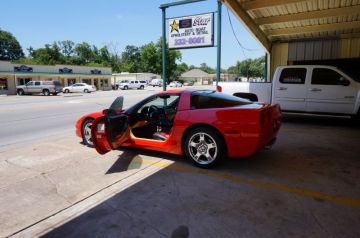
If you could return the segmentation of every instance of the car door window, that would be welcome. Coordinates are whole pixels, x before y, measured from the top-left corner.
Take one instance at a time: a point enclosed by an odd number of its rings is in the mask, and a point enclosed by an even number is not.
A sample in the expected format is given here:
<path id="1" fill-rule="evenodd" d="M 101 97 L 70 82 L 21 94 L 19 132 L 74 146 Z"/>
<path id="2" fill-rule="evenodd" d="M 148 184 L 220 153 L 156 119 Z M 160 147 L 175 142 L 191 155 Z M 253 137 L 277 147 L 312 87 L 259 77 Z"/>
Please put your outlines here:
<path id="1" fill-rule="evenodd" d="M 35 86 L 40 86 L 40 82 L 35 82 Z"/>
<path id="2" fill-rule="evenodd" d="M 305 83 L 306 73 L 306 69 L 304 68 L 287 68 L 282 70 L 279 81 L 283 84 L 303 84 Z"/>
<path id="3" fill-rule="evenodd" d="M 330 69 L 322 68 L 315 68 L 317 69 L 313 69 L 311 84 L 322 85 L 337 85 L 341 84 L 341 80 L 345 80 L 343 76 L 335 71 Z"/>
<path id="4" fill-rule="evenodd" d="M 153 106 L 155 106 L 159 108 L 171 107 L 176 108 L 178 103 L 179 95 L 162 95 L 155 97 L 151 100 L 143 105 L 139 108 L 138 113 L 140 113 L 141 112 L 143 108 Z"/>

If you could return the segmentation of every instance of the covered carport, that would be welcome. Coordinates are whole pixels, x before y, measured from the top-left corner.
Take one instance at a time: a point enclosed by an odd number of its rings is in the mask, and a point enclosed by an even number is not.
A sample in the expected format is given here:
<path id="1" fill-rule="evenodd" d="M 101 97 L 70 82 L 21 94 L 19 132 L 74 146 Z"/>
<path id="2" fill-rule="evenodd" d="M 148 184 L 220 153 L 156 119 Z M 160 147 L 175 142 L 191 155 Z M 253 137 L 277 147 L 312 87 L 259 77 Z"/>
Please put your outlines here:
<path id="1" fill-rule="evenodd" d="M 225 4 L 262 45 L 270 57 L 268 57 L 267 79 L 271 80 L 276 67 L 280 65 L 303 64 L 310 64 L 333 65 L 348 71 L 354 75 L 360 75 L 360 71 L 358 66 L 360 63 L 360 0 L 271 0 L 224 0 Z"/>

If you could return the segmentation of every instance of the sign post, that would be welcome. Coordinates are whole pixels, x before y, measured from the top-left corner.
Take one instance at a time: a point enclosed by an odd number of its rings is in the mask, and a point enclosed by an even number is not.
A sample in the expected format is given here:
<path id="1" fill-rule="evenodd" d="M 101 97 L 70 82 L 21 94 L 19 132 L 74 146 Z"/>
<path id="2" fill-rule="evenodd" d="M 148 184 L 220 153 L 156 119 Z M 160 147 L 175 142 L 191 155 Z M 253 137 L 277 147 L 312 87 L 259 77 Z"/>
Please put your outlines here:
<path id="1" fill-rule="evenodd" d="M 163 91 L 166 91 L 166 49 L 166 28 L 165 24 L 166 20 L 166 7 L 160 9 L 162 9 L 162 23 L 163 21 L 162 28 L 162 68 L 163 86 Z"/>
<path id="2" fill-rule="evenodd" d="M 217 61 L 216 78 L 216 87 L 218 90 L 218 84 L 220 80 L 221 62 L 221 18 L 222 4 L 219 0 L 218 3 L 218 8 L 217 13 L 218 17 L 217 22 Z"/>

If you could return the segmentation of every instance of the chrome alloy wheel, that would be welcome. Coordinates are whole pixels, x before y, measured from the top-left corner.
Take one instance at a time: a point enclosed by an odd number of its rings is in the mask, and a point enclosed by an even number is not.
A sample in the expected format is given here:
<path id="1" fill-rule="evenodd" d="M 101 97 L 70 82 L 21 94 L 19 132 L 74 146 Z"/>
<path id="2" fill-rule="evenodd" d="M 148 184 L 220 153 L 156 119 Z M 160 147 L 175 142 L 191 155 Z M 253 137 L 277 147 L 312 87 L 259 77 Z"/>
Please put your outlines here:
<path id="1" fill-rule="evenodd" d="M 218 151 L 218 147 L 213 137 L 206 133 L 202 132 L 198 132 L 191 136 L 189 140 L 188 147 L 188 151 L 191 157 L 194 161 L 199 164 L 204 165 L 210 164 L 216 159 Z"/>
<path id="2" fill-rule="evenodd" d="M 92 121 L 87 121 L 85 125 L 83 127 L 83 136 L 85 141 L 84 141 L 87 145 L 92 146 L 93 146 L 93 143 L 91 135 L 91 129 Z"/>

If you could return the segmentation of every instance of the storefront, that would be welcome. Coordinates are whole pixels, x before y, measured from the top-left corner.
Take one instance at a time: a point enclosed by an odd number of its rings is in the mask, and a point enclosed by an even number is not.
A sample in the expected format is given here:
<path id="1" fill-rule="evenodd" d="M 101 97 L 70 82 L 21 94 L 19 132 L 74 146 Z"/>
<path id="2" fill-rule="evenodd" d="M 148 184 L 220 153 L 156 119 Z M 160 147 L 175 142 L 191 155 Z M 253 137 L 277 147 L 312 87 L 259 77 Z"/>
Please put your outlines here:
<path id="1" fill-rule="evenodd" d="M 95 67 L 68 65 L 54 65 L 50 66 L 40 65 L 24 65 L 14 64 L 8 61 L 0 61 L 0 94 L 16 94 L 16 86 L 25 84 L 33 80 L 49 81 L 56 80 L 60 82 L 65 87 L 77 83 L 85 83 L 96 86 L 97 90 L 111 90 L 111 85 L 110 83 L 112 75 L 111 67 Z"/>

